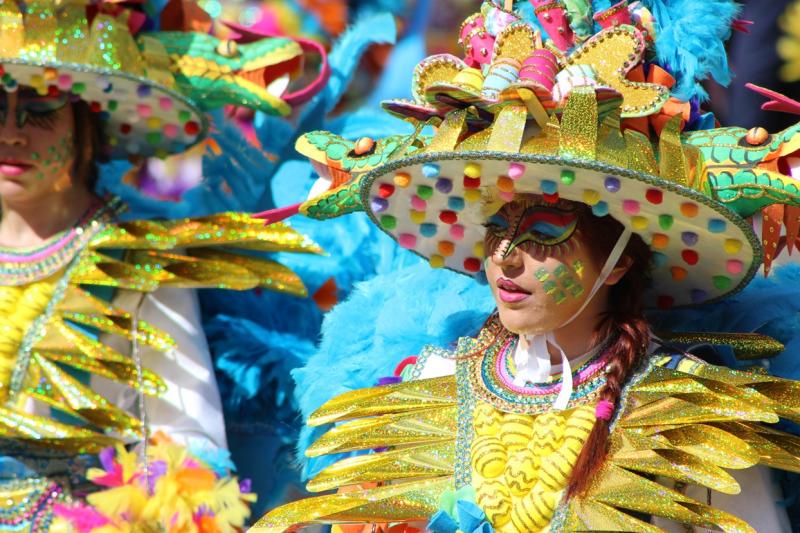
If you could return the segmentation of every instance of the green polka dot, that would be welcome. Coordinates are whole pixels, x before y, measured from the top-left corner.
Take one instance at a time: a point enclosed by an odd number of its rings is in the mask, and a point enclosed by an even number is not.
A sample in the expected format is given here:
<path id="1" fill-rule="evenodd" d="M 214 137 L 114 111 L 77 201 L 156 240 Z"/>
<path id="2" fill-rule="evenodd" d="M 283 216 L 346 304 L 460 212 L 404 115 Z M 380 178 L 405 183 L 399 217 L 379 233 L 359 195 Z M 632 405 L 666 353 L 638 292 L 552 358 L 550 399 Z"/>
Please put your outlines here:
<path id="1" fill-rule="evenodd" d="M 185 110 L 180 110 L 182 111 L 179 111 L 178 115 L 180 122 L 184 123 L 190 120 L 191 118 L 191 114 L 189 111 Z"/>
<path id="2" fill-rule="evenodd" d="M 665 214 L 663 215 L 659 215 L 658 222 L 659 220 L 659 226 L 664 230 L 668 230 L 673 226 L 674 219 L 672 215 Z"/>
<path id="3" fill-rule="evenodd" d="M 561 170 L 561 174 L 560 178 L 562 183 L 566 185 L 571 185 L 575 180 L 575 172 L 572 170 L 563 169 L 565 170 Z"/>
<path id="4" fill-rule="evenodd" d="M 83 93 L 86 89 L 85 83 L 81 82 L 77 82 L 73 84 L 70 91 L 76 94 L 79 94 Z"/>
<path id="5" fill-rule="evenodd" d="M 118 105 L 117 101 L 113 100 L 109 100 L 107 104 L 107 107 L 108 111 L 116 111 L 118 107 Z"/>
<path id="6" fill-rule="evenodd" d="M 145 137 L 148 143 L 152 145 L 156 145 L 160 143 L 161 141 L 161 134 L 158 132 L 150 132 L 145 135 Z"/>
<path id="7" fill-rule="evenodd" d="M 713 279 L 714 286 L 719 290 L 726 290 L 730 288 L 732 283 L 730 278 L 726 276 L 720 276 L 714 276 Z"/>
<path id="8" fill-rule="evenodd" d="M 382 227 L 388 230 L 392 230 L 396 228 L 397 222 L 395 217 L 391 215 L 383 215 L 380 219 L 380 223 Z"/>
<path id="9" fill-rule="evenodd" d="M 433 194 L 433 188 L 429 186 L 425 185 L 420 185 L 417 189 L 417 194 L 421 199 L 426 200 L 430 199 Z"/>

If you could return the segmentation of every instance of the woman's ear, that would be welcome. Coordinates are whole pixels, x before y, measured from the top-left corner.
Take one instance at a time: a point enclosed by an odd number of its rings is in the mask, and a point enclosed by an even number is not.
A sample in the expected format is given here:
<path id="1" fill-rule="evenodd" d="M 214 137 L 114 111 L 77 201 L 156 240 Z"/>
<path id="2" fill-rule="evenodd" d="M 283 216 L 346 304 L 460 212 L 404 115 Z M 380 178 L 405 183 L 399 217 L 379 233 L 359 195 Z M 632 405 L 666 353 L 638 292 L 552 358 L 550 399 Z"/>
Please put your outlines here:
<path id="1" fill-rule="evenodd" d="M 612 286 L 618 283 L 631 267 L 633 263 L 633 261 L 631 257 L 627 255 L 623 255 L 619 260 L 605 281 L 604 284 L 608 286 Z"/>

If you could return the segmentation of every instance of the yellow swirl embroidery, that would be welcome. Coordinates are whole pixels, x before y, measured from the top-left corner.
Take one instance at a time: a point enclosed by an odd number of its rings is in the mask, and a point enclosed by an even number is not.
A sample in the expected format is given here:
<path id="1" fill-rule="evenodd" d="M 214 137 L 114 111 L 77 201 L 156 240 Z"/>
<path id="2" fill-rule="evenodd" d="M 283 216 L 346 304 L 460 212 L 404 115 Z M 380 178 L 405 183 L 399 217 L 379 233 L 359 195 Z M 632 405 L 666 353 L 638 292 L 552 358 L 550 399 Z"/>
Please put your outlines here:
<path id="1" fill-rule="evenodd" d="M 473 426 L 476 436 L 471 447 L 471 462 L 477 501 L 498 533 L 522 533 L 546 530 L 565 489 L 576 460 L 595 422 L 594 406 L 588 405 L 563 412 L 550 412 L 532 416 L 500 412 L 486 403 L 478 403 L 473 414 Z"/>

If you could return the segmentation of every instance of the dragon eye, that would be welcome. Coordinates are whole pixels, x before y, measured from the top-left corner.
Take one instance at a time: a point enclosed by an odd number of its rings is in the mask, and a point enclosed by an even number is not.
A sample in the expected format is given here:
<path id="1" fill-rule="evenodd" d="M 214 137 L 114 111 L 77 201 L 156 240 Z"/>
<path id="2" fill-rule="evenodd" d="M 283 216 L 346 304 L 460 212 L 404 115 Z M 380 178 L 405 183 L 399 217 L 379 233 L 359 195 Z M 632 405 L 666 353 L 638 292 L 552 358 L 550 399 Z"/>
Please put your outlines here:
<path id="1" fill-rule="evenodd" d="M 216 49 L 216 50 L 221 56 L 230 58 L 239 55 L 238 45 L 235 41 L 231 40 L 221 40 Z"/>

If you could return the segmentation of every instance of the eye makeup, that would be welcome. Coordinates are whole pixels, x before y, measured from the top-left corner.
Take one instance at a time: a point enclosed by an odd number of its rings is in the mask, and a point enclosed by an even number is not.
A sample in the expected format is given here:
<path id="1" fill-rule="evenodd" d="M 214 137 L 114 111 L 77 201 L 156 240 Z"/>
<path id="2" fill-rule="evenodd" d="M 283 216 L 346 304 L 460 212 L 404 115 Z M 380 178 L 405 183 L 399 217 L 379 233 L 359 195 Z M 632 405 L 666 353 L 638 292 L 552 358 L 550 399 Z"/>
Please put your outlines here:
<path id="1" fill-rule="evenodd" d="M 489 217 L 485 225 L 487 229 L 487 242 L 491 250 L 507 255 L 516 247 L 521 246 L 534 255 L 560 256 L 572 250 L 570 240 L 577 228 L 578 216 L 577 211 L 561 209 L 557 207 L 526 203 L 509 204 L 496 214 Z M 498 246 L 504 246 L 503 250 L 498 250 Z"/>
<path id="2" fill-rule="evenodd" d="M 19 90 L 15 111 L 17 128 L 22 128 L 27 124 L 42 129 L 52 129 L 58 118 L 58 113 L 68 102 L 68 95 L 62 94 L 57 96 L 47 95 L 42 96 L 31 90 Z M 3 92 L 0 101 L 0 123 L 5 124 L 9 109 L 9 101 L 8 94 Z"/>

